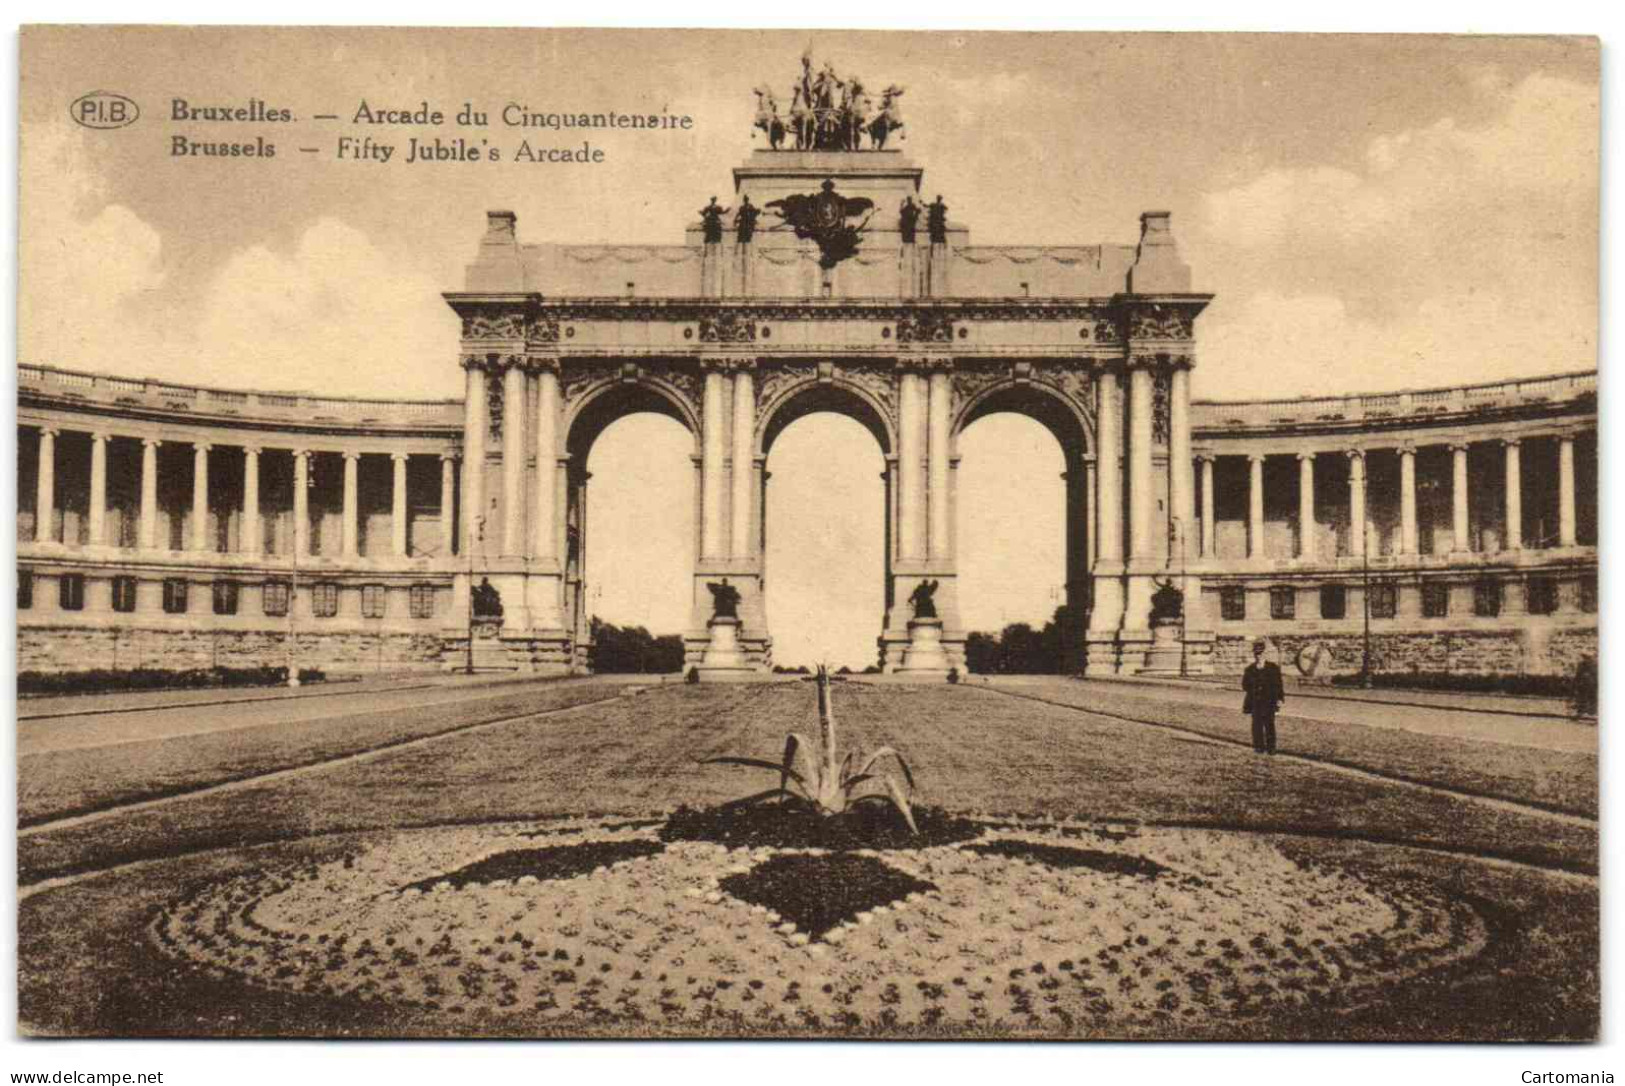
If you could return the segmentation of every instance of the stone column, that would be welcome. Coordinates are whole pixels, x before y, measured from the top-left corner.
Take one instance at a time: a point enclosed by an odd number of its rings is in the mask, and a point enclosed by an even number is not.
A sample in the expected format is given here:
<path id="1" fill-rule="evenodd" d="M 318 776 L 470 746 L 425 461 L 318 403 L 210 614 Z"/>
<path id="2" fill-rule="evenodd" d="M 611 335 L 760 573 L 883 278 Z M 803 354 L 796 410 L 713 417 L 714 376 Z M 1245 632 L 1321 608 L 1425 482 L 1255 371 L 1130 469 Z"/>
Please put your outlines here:
<path id="1" fill-rule="evenodd" d="M 1248 530 L 1248 559 L 1258 560 L 1264 557 L 1264 488 L 1263 470 L 1265 458 L 1263 454 L 1249 454 L 1249 507 Z"/>
<path id="2" fill-rule="evenodd" d="M 522 556 L 525 552 L 526 526 L 524 488 L 527 460 L 527 449 L 525 439 L 525 374 L 522 366 L 510 357 L 504 370 L 503 473 L 503 534 L 502 555 L 507 556 Z"/>
<path id="3" fill-rule="evenodd" d="M 488 427 L 487 376 L 484 360 L 475 355 L 464 358 L 466 374 L 463 469 L 462 536 L 464 552 L 471 555 L 478 552 L 485 512 L 484 492 L 485 446 Z"/>
<path id="4" fill-rule="evenodd" d="M 261 554 L 263 534 L 260 527 L 259 464 L 260 448 L 256 446 L 244 446 L 244 483 L 240 551 L 250 555 Z"/>
<path id="5" fill-rule="evenodd" d="M 54 505 L 55 485 L 54 481 L 55 441 L 58 431 L 56 427 L 46 426 L 40 428 L 37 481 L 35 542 L 46 543 L 54 541 Z"/>
<path id="6" fill-rule="evenodd" d="M 1214 482 L 1216 455 L 1206 454 L 1200 458 L 1202 463 L 1202 510 L 1201 553 L 1204 558 L 1216 557 L 1216 536 Z"/>
<path id="7" fill-rule="evenodd" d="M 1450 446 L 1453 454 L 1453 483 L 1452 488 L 1453 510 L 1453 551 L 1467 552 L 1472 550 L 1469 532 L 1468 459 L 1468 443 L 1455 443 Z"/>
<path id="8" fill-rule="evenodd" d="M 1093 604 L 1089 628 L 1095 631 L 1109 631 L 1116 628 L 1122 618 L 1123 592 L 1120 578 L 1123 555 L 1121 442 L 1122 411 L 1119 393 L 1120 379 L 1115 369 L 1102 368 L 1097 375 L 1097 446 L 1096 523 L 1098 535 Z"/>
<path id="9" fill-rule="evenodd" d="M 1177 519 L 1179 527 L 1178 538 L 1182 558 L 1191 557 L 1190 541 L 1194 524 L 1194 489 L 1189 402 L 1189 367 L 1175 364 L 1170 373 L 1169 417 L 1169 463 L 1172 516 Z"/>
<path id="10" fill-rule="evenodd" d="M 725 359 L 707 359 L 702 362 L 704 374 L 702 430 L 701 499 L 702 524 L 700 557 L 704 559 L 725 558 L 728 542 L 727 532 L 723 515 L 724 489 L 723 464 L 725 456 Z"/>
<path id="11" fill-rule="evenodd" d="M 1505 520 L 1503 550 L 1518 550 L 1522 548 L 1521 529 L 1522 522 L 1520 440 L 1514 438 L 1503 440 L 1504 454 L 1504 510 Z"/>
<path id="12" fill-rule="evenodd" d="M 1092 569 L 1094 560 L 1098 559 L 1099 551 L 1097 508 L 1097 489 L 1098 483 L 1097 454 L 1090 453 L 1083 456 L 1085 479 L 1084 501 L 1085 505 L 1086 536 L 1088 552 L 1085 557 L 1084 566 L 1085 571 Z"/>
<path id="13" fill-rule="evenodd" d="M 391 458 L 393 467 L 391 521 L 392 554 L 397 557 L 408 556 L 407 487 L 409 453 L 392 453 Z"/>
<path id="14" fill-rule="evenodd" d="M 344 465 L 343 479 L 341 529 L 342 555 L 346 558 L 355 558 L 358 554 L 358 465 L 360 453 L 356 451 L 346 451 L 342 453 Z"/>
<path id="15" fill-rule="evenodd" d="M 1151 529 L 1151 519 L 1154 497 L 1152 485 L 1153 406 L 1154 376 L 1148 365 L 1134 365 L 1129 372 L 1129 469 L 1128 473 L 1130 562 L 1150 560 L 1156 558 Z"/>
<path id="16" fill-rule="evenodd" d="M 951 523 L 949 502 L 951 359 L 935 360 L 928 379 L 928 467 L 929 557 L 934 560 L 947 559 L 951 552 L 950 539 Z"/>
<path id="17" fill-rule="evenodd" d="M 1315 454 L 1311 452 L 1298 453 L 1299 471 L 1299 525 L 1298 558 L 1313 561 L 1316 556 L 1316 540 L 1314 464 Z"/>
<path id="18" fill-rule="evenodd" d="M 309 497 L 310 460 L 312 454 L 307 450 L 297 448 L 293 451 L 294 467 L 293 494 L 294 544 L 295 561 L 309 556 L 310 550 Z"/>
<path id="19" fill-rule="evenodd" d="M 1577 545 L 1577 527 L 1575 473 L 1575 435 L 1571 433 L 1559 434 L 1558 480 L 1559 496 L 1559 547 L 1573 547 Z"/>
<path id="20" fill-rule="evenodd" d="M 736 360 L 732 377 L 733 421 L 731 465 L 731 521 L 730 554 L 735 559 L 749 558 L 752 552 L 753 524 L 754 455 L 753 448 L 756 414 L 753 360 Z"/>
<path id="21" fill-rule="evenodd" d="M 926 454 L 927 434 L 920 375 L 911 362 L 899 361 L 903 367 L 900 374 L 899 441 L 899 556 L 903 561 L 924 558 L 926 528 L 924 514 L 926 480 L 923 461 Z"/>
<path id="22" fill-rule="evenodd" d="M 163 442 L 151 437 L 142 439 L 141 500 L 138 542 L 141 549 L 149 550 L 156 546 L 157 515 L 157 451 Z"/>
<path id="23" fill-rule="evenodd" d="M 557 437 L 559 408 L 558 359 L 549 357 L 532 360 L 537 374 L 536 450 L 536 468 L 533 515 L 534 523 L 534 555 L 540 561 L 550 561 L 558 559 L 557 538 Z"/>
<path id="24" fill-rule="evenodd" d="M 1365 460 L 1363 450 L 1348 450 L 1346 454 L 1349 462 L 1349 481 L 1350 555 L 1354 557 L 1365 557 L 1367 540 L 1365 480 Z"/>
<path id="25" fill-rule="evenodd" d="M 194 476 L 193 481 L 191 549 L 195 551 L 209 551 L 208 528 L 208 456 L 211 446 L 208 442 L 194 442 Z"/>
<path id="26" fill-rule="evenodd" d="M 1400 507 L 1401 533 L 1400 551 L 1405 555 L 1416 555 L 1419 551 L 1416 500 L 1416 447 L 1406 443 L 1399 448 L 1401 484 Z"/>
<path id="27" fill-rule="evenodd" d="M 108 433 L 95 431 L 91 436 L 91 457 L 88 520 L 88 546 L 99 546 L 105 543 L 105 525 Z"/>
<path id="28" fill-rule="evenodd" d="M 456 457 L 450 454 L 440 454 L 441 470 L 440 512 L 441 542 L 443 556 L 449 557 L 457 553 L 456 539 L 453 530 L 455 523 L 455 483 Z"/>

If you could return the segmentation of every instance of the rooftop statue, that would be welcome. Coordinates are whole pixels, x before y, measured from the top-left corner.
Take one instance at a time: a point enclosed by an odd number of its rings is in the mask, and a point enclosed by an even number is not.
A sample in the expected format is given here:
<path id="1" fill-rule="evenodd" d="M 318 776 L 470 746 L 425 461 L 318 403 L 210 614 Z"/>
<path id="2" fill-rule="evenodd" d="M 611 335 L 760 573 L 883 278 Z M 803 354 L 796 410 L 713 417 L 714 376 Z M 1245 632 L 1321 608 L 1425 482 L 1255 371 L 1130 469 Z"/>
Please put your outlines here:
<path id="1" fill-rule="evenodd" d="M 712 196 L 708 205 L 700 210 L 703 232 L 703 240 L 705 244 L 721 243 L 723 230 L 723 219 L 729 209 L 719 206 L 716 196 Z"/>
<path id="2" fill-rule="evenodd" d="M 883 150 L 890 134 L 904 127 L 897 103 L 905 89 L 893 83 L 882 92 L 878 109 L 860 77 L 852 76 L 843 79 L 828 61 L 816 73 L 810 48 L 801 58 L 801 73 L 792 86 L 788 123 L 779 117 L 776 96 L 766 84 L 753 88 L 758 100 L 754 126 L 767 133 L 771 149 L 779 150 L 787 134 L 793 135 L 796 151 L 860 151 L 864 134 L 868 133 L 871 150 Z"/>

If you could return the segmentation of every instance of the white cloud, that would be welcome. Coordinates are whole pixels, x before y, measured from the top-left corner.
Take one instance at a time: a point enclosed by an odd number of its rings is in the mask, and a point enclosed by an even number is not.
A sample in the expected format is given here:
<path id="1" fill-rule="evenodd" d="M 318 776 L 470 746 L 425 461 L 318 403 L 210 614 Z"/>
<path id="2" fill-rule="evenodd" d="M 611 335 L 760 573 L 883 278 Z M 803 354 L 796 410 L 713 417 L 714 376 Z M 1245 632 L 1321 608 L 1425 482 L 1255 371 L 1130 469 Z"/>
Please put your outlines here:
<path id="1" fill-rule="evenodd" d="M 207 290 L 198 328 L 194 366 L 207 370 L 207 380 L 247 387 L 285 387 L 344 394 L 411 396 L 456 395 L 459 390 L 455 360 L 450 353 L 456 340 L 455 319 L 448 308 L 424 302 L 437 297 L 439 286 L 426 275 L 404 267 L 360 231 L 335 218 L 322 218 L 307 228 L 289 254 L 259 244 L 235 253 L 215 274 Z"/>
<path id="2" fill-rule="evenodd" d="M 82 132 L 64 124 L 26 125 L 23 132 L 19 256 L 20 282 L 24 303 L 19 305 L 19 353 L 22 361 L 118 371 L 144 334 L 127 304 L 164 284 L 160 234 L 127 206 L 107 202 Z"/>
<path id="3" fill-rule="evenodd" d="M 1448 119 L 1370 140 L 1360 169 L 1329 165 L 1267 171 L 1248 183 L 1206 196 L 1189 249 L 1197 268 L 1222 275 L 1228 288 L 1203 320 L 1204 352 L 1200 391 L 1207 396 L 1320 393 L 1328 375 L 1360 374 L 1359 385 L 1373 389 L 1459 382 L 1584 368 L 1595 364 L 1597 260 L 1597 89 L 1540 75 L 1508 88 L 1481 79 L 1479 93 L 1495 96 L 1495 119 L 1469 127 Z"/>

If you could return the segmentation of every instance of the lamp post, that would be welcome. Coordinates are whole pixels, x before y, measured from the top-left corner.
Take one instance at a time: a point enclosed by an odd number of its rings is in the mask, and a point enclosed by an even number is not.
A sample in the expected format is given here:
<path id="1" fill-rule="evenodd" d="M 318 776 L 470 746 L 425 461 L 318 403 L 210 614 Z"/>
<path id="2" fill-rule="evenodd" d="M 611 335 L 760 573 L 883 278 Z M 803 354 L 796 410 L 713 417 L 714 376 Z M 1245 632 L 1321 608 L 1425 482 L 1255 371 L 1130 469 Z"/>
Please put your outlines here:
<path id="1" fill-rule="evenodd" d="M 483 538 L 486 518 L 483 513 L 476 516 L 474 526 L 473 543 L 469 548 L 469 591 L 468 614 L 468 641 L 465 674 L 474 675 L 475 588 L 473 579 L 475 567 L 475 555 Z"/>

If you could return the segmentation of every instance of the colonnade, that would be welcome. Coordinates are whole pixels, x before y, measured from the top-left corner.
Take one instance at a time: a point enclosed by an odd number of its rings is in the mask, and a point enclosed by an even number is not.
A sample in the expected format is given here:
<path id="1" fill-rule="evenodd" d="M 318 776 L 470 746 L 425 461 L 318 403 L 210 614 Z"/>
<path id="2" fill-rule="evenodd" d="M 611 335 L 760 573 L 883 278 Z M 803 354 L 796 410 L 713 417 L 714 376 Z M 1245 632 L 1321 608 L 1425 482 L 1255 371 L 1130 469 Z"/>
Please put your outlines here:
<path id="1" fill-rule="evenodd" d="M 1318 554 L 1315 465 L 1318 457 L 1340 457 L 1346 462 L 1348 524 L 1351 528 L 1346 557 L 1363 558 L 1367 550 L 1368 498 L 1367 456 L 1389 448 L 1398 456 L 1399 475 L 1397 555 L 1422 554 L 1419 536 L 1417 455 L 1428 443 L 1405 442 L 1395 446 L 1367 445 L 1329 452 L 1304 451 L 1293 454 L 1298 464 L 1298 507 L 1295 558 L 1305 561 L 1340 557 L 1336 554 Z M 1557 547 L 1574 547 L 1578 544 L 1574 446 L 1578 435 L 1572 428 L 1548 433 L 1530 433 L 1488 439 L 1501 447 L 1502 551 L 1524 550 L 1522 445 L 1527 439 L 1550 438 L 1557 440 Z M 1226 454 L 1204 450 L 1195 458 L 1201 467 L 1201 527 L 1199 557 L 1219 558 L 1215 530 L 1215 465 L 1221 455 L 1245 456 L 1248 462 L 1247 560 L 1265 559 L 1264 465 L 1268 454 L 1261 452 Z M 1476 507 L 1469 480 L 1468 455 L 1470 440 L 1439 442 L 1450 449 L 1451 553 L 1472 552 L 1471 514 Z"/>
<path id="2" fill-rule="evenodd" d="M 342 502 L 340 516 L 341 556 L 348 559 L 359 558 L 359 466 L 362 456 L 387 455 L 391 460 L 391 556 L 401 558 L 411 557 L 408 531 L 407 476 L 411 453 L 366 453 L 356 449 L 331 450 L 281 445 L 293 458 L 292 498 L 295 553 L 310 555 L 310 460 L 317 453 L 335 452 L 343 458 Z M 158 455 L 166 441 L 192 447 L 191 530 L 181 550 L 214 554 L 218 550 L 209 530 L 210 469 L 219 453 L 214 443 L 197 437 L 181 441 L 148 435 L 126 435 L 141 442 L 137 547 L 142 550 L 158 549 L 157 531 L 159 522 Z M 40 425 L 35 507 L 34 542 L 56 544 L 57 441 L 62 429 L 54 425 Z M 112 438 L 127 436 L 99 430 L 89 432 L 91 456 L 87 486 L 87 547 L 111 546 L 107 534 L 108 446 Z M 240 446 L 243 459 L 243 484 L 239 512 L 241 516 L 238 553 L 251 556 L 263 553 L 261 482 L 261 458 L 268 446 L 249 444 Z M 455 507 L 456 456 L 441 453 L 441 515 L 445 524 Z"/>

